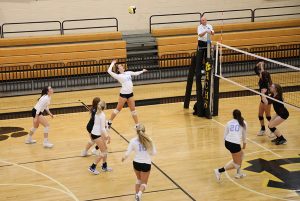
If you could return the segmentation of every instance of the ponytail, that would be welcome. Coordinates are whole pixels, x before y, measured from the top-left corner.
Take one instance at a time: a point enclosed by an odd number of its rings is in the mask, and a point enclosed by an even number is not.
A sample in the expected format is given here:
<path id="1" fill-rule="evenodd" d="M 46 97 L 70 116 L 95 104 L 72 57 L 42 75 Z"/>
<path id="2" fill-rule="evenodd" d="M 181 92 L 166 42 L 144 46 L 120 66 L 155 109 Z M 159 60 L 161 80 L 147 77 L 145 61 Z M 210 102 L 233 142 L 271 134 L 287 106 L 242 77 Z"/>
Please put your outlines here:
<path id="1" fill-rule="evenodd" d="M 41 94 L 40 98 L 38 98 L 38 100 L 43 96 L 48 94 L 49 88 L 49 86 L 47 86 L 43 88 Z"/>
<path id="2" fill-rule="evenodd" d="M 99 97 L 95 97 L 92 102 L 92 105 L 90 109 L 91 114 L 93 110 L 97 111 L 98 103 L 100 102 L 100 98 Z"/>
<path id="3" fill-rule="evenodd" d="M 240 110 L 236 109 L 233 111 L 233 118 L 237 120 L 240 126 L 244 127 L 245 128 L 244 118 L 242 116 Z"/>
<path id="4" fill-rule="evenodd" d="M 142 124 L 140 124 L 137 128 L 137 132 L 138 138 L 140 143 L 144 146 L 148 153 L 153 153 L 153 142 L 149 136 L 145 133 L 145 126 Z"/>

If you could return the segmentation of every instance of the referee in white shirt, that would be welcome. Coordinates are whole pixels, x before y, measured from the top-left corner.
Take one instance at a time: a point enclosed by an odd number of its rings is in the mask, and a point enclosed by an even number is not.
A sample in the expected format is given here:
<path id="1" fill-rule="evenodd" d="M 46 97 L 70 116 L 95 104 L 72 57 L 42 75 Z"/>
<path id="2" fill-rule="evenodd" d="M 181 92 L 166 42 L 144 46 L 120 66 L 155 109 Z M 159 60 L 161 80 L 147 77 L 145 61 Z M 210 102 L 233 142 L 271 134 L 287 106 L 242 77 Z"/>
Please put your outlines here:
<path id="1" fill-rule="evenodd" d="M 208 24 L 207 25 L 207 21 L 206 17 L 203 16 L 200 21 L 201 24 L 198 27 L 197 34 L 198 32 L 198 48 L 201 68 L 199 69 L 203 69 L 203 60 L 206 56 L 207 52 L 207 44 L 208 34 L 213 35 L 214 35 L 214 31 L 212 25 Z"/>

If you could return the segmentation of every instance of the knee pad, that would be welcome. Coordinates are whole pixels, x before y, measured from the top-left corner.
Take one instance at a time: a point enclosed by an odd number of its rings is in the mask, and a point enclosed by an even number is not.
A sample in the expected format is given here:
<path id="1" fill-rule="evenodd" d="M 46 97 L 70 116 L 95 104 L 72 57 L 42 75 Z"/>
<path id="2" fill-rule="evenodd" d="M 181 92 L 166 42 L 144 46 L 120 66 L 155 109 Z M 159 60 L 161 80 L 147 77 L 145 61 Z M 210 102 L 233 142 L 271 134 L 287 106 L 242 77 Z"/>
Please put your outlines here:
<path id="1" fill-rule="evenodd" d="M 144 187 L 144 190 L 145 188 L 146 190 L 147 184 L 142 184 L 140 185 Z"/>
<path id="2" fill-rule="evenodd" d="M 265 118 L 262 116 L 258 116 L 259 121 L 260 120 L 263 120 Z"/>
<path id="3" fill-rule="evenodd" d="M 270 128 L 269 126 L 270 131 L 274 133 L 276 129 L 276 127 Z"/>
<path id="4" fill-rule="evenodd" d="M 44 133 L 49 133 L 49 126 L 46 126 L 44 129 Z"/>
<path id="5" fill-rule="evenodd" d="M 241 168 L 239 167 L 241 166 L 237 164 L 233 162 L 233 165 L 235 169 Z"/>
<path id="6" fill-rule="evenodd" d="M 131 115 L 134 116 L 138 115 L 137 114 L 137 111 L 135 110 L 136 111 L 131 111 Z"/>
<path id="7" fill-rule="evenodd" d="M 137 179 L 136 184 L 140 185 L 142 182 L 141 180 Z"/>
<path id="8" fill-rule="evenodd" d="M 117 115 L 120 111 L 116 109 L 114 109 L 113 113 Z"/>
<path id="9" fill-rule="evenodd" d="M 266 116 L 266 118 L 269 122 L 271 120 L 271 116 Z"/>
<path id="10" fill-rule="evenodd" d="M 29 130 L 33 133 L 36 133 L 34 132 L 38 129 L 36 128 L 34 128 L 34 127 Z"/>

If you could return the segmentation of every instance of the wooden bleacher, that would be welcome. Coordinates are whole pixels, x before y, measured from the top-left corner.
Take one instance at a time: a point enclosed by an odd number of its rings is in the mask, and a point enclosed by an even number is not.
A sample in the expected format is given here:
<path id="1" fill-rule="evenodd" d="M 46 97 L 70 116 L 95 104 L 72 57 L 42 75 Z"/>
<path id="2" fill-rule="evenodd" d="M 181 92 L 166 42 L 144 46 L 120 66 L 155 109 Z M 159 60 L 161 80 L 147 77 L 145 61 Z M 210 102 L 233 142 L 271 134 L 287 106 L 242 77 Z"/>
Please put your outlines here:
<path id="1" fill-rule="evenodd" d="M 126 42 L 122 40 L 122 36 L 120 32 L 109 32 L 107 33 L 83 34 L 56 36 L 50 36 L 19 38 L 0 39 L 0 81 L 9 80 L 17 80 L 37 78 L 67 76 L 105 72 L 107 68 L 107 65 L 103 65 L 103 61 L 111 60 L 115 58 L 123 60 L 127 57 L 126 46 Z M 86 66 L 81 68 L 77 66 Z M 5 73 L 3 72 L 9 70 L 10 71 Z"/>
<path id="2" fill-rule="evenodd" d="M 213 25 L 214 29 L 216 33 L 225 32 L 247 31 L 256 30 L 268 29 L 283 28 L 300 27 L 300 19 L 290 19 L 288 20 L 280 20 L 272 21 L 254 22 L 238 23 L 228 24 L 223 24 L 225 25 L 219 24 Z M 156 28 L 152 29 L 151 34 L 155 37 L 175 36 L 184 35 L 197 35 L 197 27 L 195 26 L 189 26 L 191 27 L 187 27 L 165 28 Z"/>
<path id="3" fill-rule="evenodd" d="M 223 26 L 224 30 L 224 33 L 220 34 L 220 26 L 213 26 L 216 33 L 212 38 L 213 43 L 220 41 L 224 44 L 235 47 L 241 48 L 251 52 L 252 48 L 269 46 L 271 48 L 278 48 L 279 45 L 285 45 L 300 44 L 300 19 L 293 19 L 289 20 L 285 20 L 268 22 L 258 22 L 246 23 L 228 24 Z M 161 59 L 170 57 L 171 55 L 178 54 L 188 54 L 190 55 L 196 52 L 197 44 L 197 38 L 196 27 L 190 28 L 177 28 L 159 29 L 153 30 L 153 35 L 157 36 L 158 54 Z M 232 61 L 232 58 L 226 58 L 222 61 L 228 62 Z M 163 67 L 167 66 L 165 62 L 160 62 L 160 66 Z M 274 54 L 273 58 L 279 57 L 283 54 Z M 186 60 L 181 62 L 186 63 Z"/>
<path id="4" fill-rule="evenodd" d="M 101 33 L 81 34 L 60 35 L 50 36 L 36 36 L 28 37 L 8 38 L 4 38 L 0 39 L 0 47 L 4 47 L 23 46 L 42 45 L 55 44 L 76 43 L 87 42 L 101 41 L 122 40 L 122 33 L 120 32 L 105 32 Z"/>

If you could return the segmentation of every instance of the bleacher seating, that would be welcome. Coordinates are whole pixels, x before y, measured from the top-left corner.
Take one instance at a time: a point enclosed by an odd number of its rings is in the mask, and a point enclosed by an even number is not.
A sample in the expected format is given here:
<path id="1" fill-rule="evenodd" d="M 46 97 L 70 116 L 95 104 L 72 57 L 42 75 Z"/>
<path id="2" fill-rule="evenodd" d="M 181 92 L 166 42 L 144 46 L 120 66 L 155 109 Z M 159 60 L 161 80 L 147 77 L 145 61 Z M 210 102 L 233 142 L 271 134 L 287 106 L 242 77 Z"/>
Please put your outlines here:
<path id="1" fill-rule="evenodd" d="M 122 34 L 119 32 L 109 32 L 107 33 L 81 34 L 58 36 L 29 37 L 27 38 L 8 38 L 0 39 L 0 71 L 1 72 L 0 80 L 18 80 L 35 78 L 67 76 L 106 72 L 107 66 L 102 65 L 104 59 L 107 62 L 115 58 L 123 60 L 126 58 L 126 42 L 122 38 Z M 9 72 L 3 73 L 8 70 L 9 68 Z"/>

